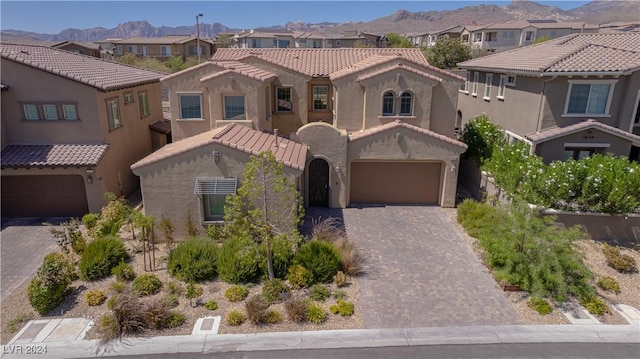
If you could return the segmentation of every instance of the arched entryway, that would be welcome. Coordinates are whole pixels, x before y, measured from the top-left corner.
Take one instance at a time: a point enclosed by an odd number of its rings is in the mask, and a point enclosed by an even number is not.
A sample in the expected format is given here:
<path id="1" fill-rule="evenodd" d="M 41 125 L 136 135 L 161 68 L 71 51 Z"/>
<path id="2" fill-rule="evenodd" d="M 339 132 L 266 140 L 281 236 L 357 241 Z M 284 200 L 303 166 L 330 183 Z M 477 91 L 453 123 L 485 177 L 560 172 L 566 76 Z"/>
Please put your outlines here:
<path id="1" fill-rule="evenodd" d="M 329 206 L 329 165 L 327 161 L 320 158 L 315 158 L 309 165 L 309 206 L 314 207 L 325 207 Z"/>

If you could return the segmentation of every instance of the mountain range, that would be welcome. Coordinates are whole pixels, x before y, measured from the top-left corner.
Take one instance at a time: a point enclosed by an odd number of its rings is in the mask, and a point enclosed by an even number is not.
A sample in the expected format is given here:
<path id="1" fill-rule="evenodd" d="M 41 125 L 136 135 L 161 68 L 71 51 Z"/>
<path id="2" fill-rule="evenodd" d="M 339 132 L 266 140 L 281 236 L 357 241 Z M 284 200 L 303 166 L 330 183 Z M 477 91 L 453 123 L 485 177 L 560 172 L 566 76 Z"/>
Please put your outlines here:
<path id="1" fill-rule="evenodd" d="M 532 1 L 518 0 L 504 6 L 482 4 L 464 7 L 456 10 L 411 12 L 404 10 L 399 10 L 392 14 L 367 22 L 332 23 L 326 22 L 313 24 L 300 21 L 256 29 L 269 31 L 292 30 L 338 34 L 351 30 L 382 34 L 392 32 L 401 33 L 437 31 L 457 24 L 464 25 L 482 25 L 492 23 L 501 23 L 521 19 L 554 19 L 560 21 L 582 21 L 593 24 L 613 22 L 640 22 L 640 0 L 596 0 L 579 7 L 566 11 L 554 6 L 543 5 Z M 101 27 L 86 29 L 66 29 L 57 34 L 43 34 L 17 30 L 3 30 L 1 34 L 3 42 L 14 39 L 23 39 L 53 41 L 95 41 L 111 38 L 138 37 L 158 37 L 171 34 L 194 34 L 194 26 L 169 27 L 165 26 L 156 27 L 144 20 L 122 23 L 114 28 L 108 29 Z M 201 23 L 200 34 L 204 37 L 212 37 L 224 32 L 235 32 L 248 29 L 230 28 L 220 23 Z"/>

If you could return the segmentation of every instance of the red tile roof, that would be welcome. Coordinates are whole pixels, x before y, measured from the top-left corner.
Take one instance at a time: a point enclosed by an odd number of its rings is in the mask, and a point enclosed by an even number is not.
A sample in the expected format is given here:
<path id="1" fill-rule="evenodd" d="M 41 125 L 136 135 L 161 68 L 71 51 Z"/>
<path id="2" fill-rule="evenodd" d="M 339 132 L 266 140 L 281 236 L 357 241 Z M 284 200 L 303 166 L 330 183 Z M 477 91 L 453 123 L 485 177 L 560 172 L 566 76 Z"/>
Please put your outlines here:
<path id="1" fill-rule="evenodd" d="M 402 127 L 406 128 L 415 132 L 423 134 L 437 139 L 454 145 L 466 150 L 468 146 L 464 143 L 451 138 L 429 130 L 405 123 L 399 120 L 395 120 L 386 124 L 378 126 L 362 131 L 354 132 L 349 135 L 349 140 L 354 141 L 371 136 L 372 135 L 391 130 L 395 128 Z"/>
<path id="2" fill-rule="evenodd" d="M 225 70 L 202 78 L 201 81 L 205 81 L 209 79 L 217 77 L 229 73 L 233 73 L 248 77 L 262 82 L 270 80 L 278 76 L 275 73 L 247 64 L 235 61 L 227 61 L 225 62 L 211 62 L 215 65 L 224 68 Z"/>
<path id="3" fill-rule="evenodd" d="M 159 81 L 165 74 L 98 58 L 43 46 L 18 45 L 2 43 L 0 47 L 0 55 L 3 60 L 9 60 L 66 78 L 98 89 L 102 91 L 108 91 L 151 83 Z"/>
<path id="4" fill-rule="evenodd" d="M 163 134 L 167 134 L 171 132 L 171 121 L 166 119 L 162 119 L 164 120 L 154 122 L 154 123 L 149 124 L 149 129 Z"/>
<path id="5" fill-rule="evenodd" d="M 52 144 L 48 145 L 7 145 L 1 152 L 1 168 L 60 167 L 92 167 L 97 165 L 106 152 L 109 146 L 108 144 Z"/>
<path id="6" fill-rule="evenodd" d="M 525 136 L 534 143 L 540 143 L 588 129 L 593 128 L 606 132 L 619 137 L 625 138 L 632 142 L 636 146 L 640 146 L 640 136 L 631 133 L 609 125 L 597 121 L 593 119 L 589 119 L 575 124 L 563 127 L 556 127 Z"/>

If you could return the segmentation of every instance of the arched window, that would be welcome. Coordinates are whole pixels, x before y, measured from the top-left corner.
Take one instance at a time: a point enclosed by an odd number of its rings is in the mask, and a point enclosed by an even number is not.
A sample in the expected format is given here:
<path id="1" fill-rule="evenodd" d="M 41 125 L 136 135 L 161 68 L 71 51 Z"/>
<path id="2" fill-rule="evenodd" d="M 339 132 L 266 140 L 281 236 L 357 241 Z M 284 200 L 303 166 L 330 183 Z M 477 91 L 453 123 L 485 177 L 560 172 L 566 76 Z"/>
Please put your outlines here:
<path id="1" fill-rule="evenodd" d="M 413 95 L 409 92 L 403 92 L 400 97 L 400 115 L 405 116 L 411 116 L 412 114 L 412 101 Z"/>
<path id="2" fill-rule="evenodd" d="M 394 115 L 394 103 L 395 95 L 392 91 L 388 91 L 383 94 L 383 103 L 382 112 L 383 116 L 389 116 Z"/>

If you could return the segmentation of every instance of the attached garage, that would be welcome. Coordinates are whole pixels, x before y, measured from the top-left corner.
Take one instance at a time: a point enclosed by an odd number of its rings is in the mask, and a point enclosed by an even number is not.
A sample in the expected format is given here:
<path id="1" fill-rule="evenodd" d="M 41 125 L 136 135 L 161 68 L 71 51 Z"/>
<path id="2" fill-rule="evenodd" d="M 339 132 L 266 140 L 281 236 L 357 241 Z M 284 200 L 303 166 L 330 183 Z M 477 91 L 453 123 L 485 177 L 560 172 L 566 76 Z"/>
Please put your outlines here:
<path id="1" fill-rule="evenodd" d="M 32 176 L 1 176 L 1 199 L 2 217 L 54 217 L 81 216 L 88 213 L 87 197 L 85 191 L 85 183 L 83 177 L 79 175 L 50 175 Z"/>
<path id="2" fill-rule="evenodd" d="M 351 163 L 350 204 L 407 204 L 438 205 L 441 190 L 442 162 L 409 162 L 391 161 L 387 162 L 357 161 Z"/>

